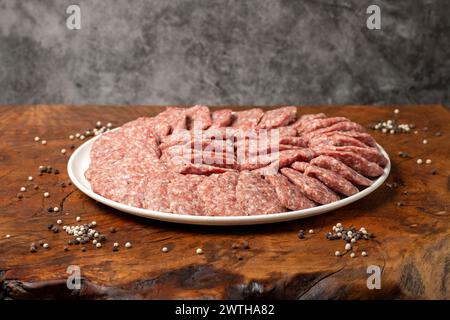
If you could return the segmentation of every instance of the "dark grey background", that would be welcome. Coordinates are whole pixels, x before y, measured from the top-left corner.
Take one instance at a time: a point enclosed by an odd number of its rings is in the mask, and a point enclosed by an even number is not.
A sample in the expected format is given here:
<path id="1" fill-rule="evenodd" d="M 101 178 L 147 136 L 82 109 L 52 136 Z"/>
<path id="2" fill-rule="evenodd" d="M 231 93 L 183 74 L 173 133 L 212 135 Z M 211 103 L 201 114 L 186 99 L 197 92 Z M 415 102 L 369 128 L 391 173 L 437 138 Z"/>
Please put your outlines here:
<path id="1" fill-rule="evenodd" d="M 0 104 L 68 103 L 73 104 L 186 104 L 202 103 L 216 105 L 233 104 L 250 105 L 297 104 L 346 104 L 449 103 L 450 63 L 450 0 L 401 1 L 327 0 L 196 0 L 110 1 L 88 0 L 74 1 L 0 0 Z M 66 7 L 71 4 L 80 4 L 82 12 L 82 29 L 74 32 L 66 28 Z M 366 29 L 366 7 L 371 4 L 380 5 L 382 12 L 382 30 L 373 31 Z"/>

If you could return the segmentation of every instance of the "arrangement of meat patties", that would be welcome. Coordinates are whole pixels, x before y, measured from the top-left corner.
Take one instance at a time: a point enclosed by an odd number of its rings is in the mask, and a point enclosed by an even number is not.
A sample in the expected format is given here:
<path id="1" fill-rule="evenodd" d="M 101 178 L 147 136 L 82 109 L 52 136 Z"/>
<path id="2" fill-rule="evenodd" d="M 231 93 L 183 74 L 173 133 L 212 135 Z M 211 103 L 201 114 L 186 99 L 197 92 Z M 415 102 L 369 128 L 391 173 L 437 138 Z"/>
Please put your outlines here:
<path id="1" fill-rule="evenodd" d="M 85 174 L 94 192 L 112 200 L 135 207 L 170 213 L 212 216 L 230 216 L 270 214 L 303 209 L 330 203 L 352 195 L 371 185 L 374 179 L 382 175 L 388 161 L 380 152 L 373 137 L 368 134 L 364 127 L 344 117 L 327 117 L 324 113 L 297 116 L 297 107 L 284 107 L 264 112 L 259 108 L 235 112 L 229 109 L 211 110 L 205 106 L 198 105 L 190 108 L 169 107 L 154 117 L 142 117 L 127 123 L 115 130 L 103 134 L 93 143 L 90 155 L 90 165 Z"/>

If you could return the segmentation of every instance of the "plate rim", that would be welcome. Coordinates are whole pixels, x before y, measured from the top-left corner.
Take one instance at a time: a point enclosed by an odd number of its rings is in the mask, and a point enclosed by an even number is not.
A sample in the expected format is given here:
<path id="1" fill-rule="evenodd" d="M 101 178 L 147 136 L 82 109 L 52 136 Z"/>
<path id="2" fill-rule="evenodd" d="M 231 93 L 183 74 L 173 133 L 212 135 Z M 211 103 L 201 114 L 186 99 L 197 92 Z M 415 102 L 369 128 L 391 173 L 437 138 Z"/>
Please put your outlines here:
<path id="1" fill-rule="evenodd" d="M 388 162 L 384 169 L 383 175 L 374 180 L 371 186 L 353 195 L 331 203 L 310 208 L 300 210 L 277 213 L 246 216 L 201 216 L 173 213 L 169 213 L 134 207 L 108 199 L 92 191 L 89 183 L 89 188 L 77 178 L 74 167 L 77 160 L 82 152 L 86 152 L 85 148 L 90 148 L 94 142 L 102 136 L 102 134 L 90 139 L 79 146 L 71 155 L 67 164 L 67 170 L 69 177 L 72 182 L 79 190 L 90 198 L 120 211 L 142 217 L 162 221 L 176 223 L 195 225 L 208 225 L 225 226 L 248 225 L 265 224 L 281 222 L 300 219 L 322 214 L 338 209 L 357 201 L 369 195 L 382 185 L 389 175 L 391 168 L 391 161 L 387 153 L 382 146 L 377 143 L 377 147 L 382 154 L 387 158 Z M 90 162 L 89 152 L 88 154 L 88 161 Z"/>

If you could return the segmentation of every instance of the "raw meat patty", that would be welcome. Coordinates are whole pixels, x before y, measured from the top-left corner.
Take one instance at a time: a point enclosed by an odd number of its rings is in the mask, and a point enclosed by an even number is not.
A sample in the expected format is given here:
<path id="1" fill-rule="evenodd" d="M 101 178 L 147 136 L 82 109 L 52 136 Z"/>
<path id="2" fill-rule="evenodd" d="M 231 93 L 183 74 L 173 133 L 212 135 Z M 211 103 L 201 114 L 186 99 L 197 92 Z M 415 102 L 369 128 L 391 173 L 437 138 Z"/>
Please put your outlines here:
<path id="1" fill-rule="evenodd" d="M 372 181 L 363 176 L 357 172 L 340 161 L 334 158 L 329 156 L 322 155 L 318 157 L 313 159 L 312 159 L 310 163 L 319 167 L 325 168 L 330 170 L 340 175 L 352 183 L 359 186 L 367 187 L 371 185 Z"/>
<path id="2" fill-rule="evenodd" d="M 308 121 L 305 125 L 303 125 L 300 131 L 303 134 L 324 128 L 327 128 L 337 123 L 341 122 L 348 121 L 348 119 L 344 117 L 332 117 L 330 118 L 316 119 Z"/>
<path id="3" fill-rule="evenodd" d="M 200 198 L 204 204 L 204 214 L 210 216 L 237 216 L 242 214 L 242 209 L 238 203 L 236 195 L 236 189 L 239 176 L 239 172 L 227 172 L 222 174 L 213 174 L 201 182 L 198 186 L 197 190 Z"/>
<path id="4" fill-rule="evenodd" d="M 284 176 L 280 174 L 276 174 L 274 175 L 269 175 L 264 177 L 272 184 L 273 188 L 274 187 L 281 204 L 285 207 L 291 210 L 299 210 L 314 207 L 315 203 L 311 201 L 303 195 L 299 188 L 293 184 Z"/>
<path id="5" fill-rule="evenodd" d="M 293 183 L 300 188 L 301 192 L 307 196 L 311 200 L 321 204 L 325 204 L 337 201 L 341 198 L 319 181 L 311 177 L 305 175 L 293 169 L 289 168 L 282 168 L 281 170 L 282 174 L 286 176 Z"/>
<path id="6" fill-rule="evenodd" d="M 383 167 L 387 165 L 388 161 L 379 151 L 378 149 L 370 147 L 366 147 L 346 146 L 335 146 L 337 147 L 329 146 L 324 147 L 329 150 L 349 152 L 352 152 L 357 154 L 361 156 L 371 162 L 374 162 Z"/>
<path id="7" fill-rule="evenodd" d="M 385 171 L 377 164 L 369 161 L 363 157 L 355 153 L 351 152 L 338 151 L 330 150 L 326 149 L 314 148 L 314 151 L 319 155 L 325 155 L 330 156 L 339 160 L 359 173 L 367 177 L 377 177 L 382 175 Z"/>
<path id="8" fill-rule="evenodd" d="M 230 109 L 220 109 L 222 110 L 213 111 L 212 114 L 212 123 L 211 128 L 227 127 L 232 123 L 233 119 L 232 110 Z"/>
<path id="9" fill-rule="evenodd" d="M 210 127 L 212 123 L 210 112 L 208 107 L 206 106 L 200 105 L 196 105 L 186 110 L 187 120 L 187 128 L 190 130 L 195 129 L 200 130 L 204 130 Z"/>
<path id="10" fill-rule="evenodd" d="M 253 109 L 241 111 L 235 113 L 235 119 L 231 126 L 234 128 L 238 128 L 243 130 L 247 130 L 256 128 L 258 124 L 264 113 L 262 109 L 258 108 L 253 108 Z"/>
<path id="11" fill-rule="evenodd" d="M 148 173 L 148 178 L 143 200 L 142 203 L 142 207 L 151 210 L 170 213 L 170 204 L 168 196 L 168 187 L 170 180 L 174 178 L 177 174 L 170 171 L 168 167 L 164 164 L 160 164 L 152 167 L 152 168 Z"/>
<path id="12" fill-rule="evenodd" d="M 308 147 L 315 147 L 323 145 L 338 146 L 354 146 L 364 148 L 368 146 L 359 140 L 347 135 L 338 132 L 334 132 L 329 135 L 321 135 L 312 137 L 309 142 Z"/>
<path id="13" fill-rule="evenodd" d="M 197 191 L 198 186 L 207 178 L 201 175 L 179 175 L 172 179 L 168 185 L 168 195 L 170 206 L 170 212 L 174 213 L 194 215 L 204 215 L 204 204 Z"/>
<path id="14" fill-rule="evenodd" d="M 295 121 L 296 117 L 297 107 L 283 107 L 285 108 L 280 108 L 268 111 L 265 112 L 258 126 L 259 128 L 264 129 L 268 129 L 286 126 L 292 122 Z"/>
<path id="15" fill-rule="evenodd" d="M 306 124 L 310 121 L 315 119 L 319 119 L 326 118 L 326 115 L 322 113 L 318 113 L 320 114 L 307 114 L 303 115 L 292 124 L 289 126 L 298 130 L 301 130 L 305 124 Z"/>
<path id="16" fill-rule="evenodd" d="M 250 215 L 267 214 L 280 212 L 284 212 L 286 209 L 281 204 L 273 187 L 259 175 L 246 171 L 242 171 L 239 176 L 238 183 L 236 187 L 236 194 L 238 205 L 242 208 L 244 215 Z"/>
<path id="17" fill-rule="evenodd" d="M 312 165 L 308 164 L 305 171 L 305 175 L 313 177 L 319 180 L 328 187 L 332 190 L 346 196 L 350 196 L 354 194 L 358 193 L 359 190 L 352 184 L 341 176 L 337 174 L 330 170 L 325 169 Z"/>

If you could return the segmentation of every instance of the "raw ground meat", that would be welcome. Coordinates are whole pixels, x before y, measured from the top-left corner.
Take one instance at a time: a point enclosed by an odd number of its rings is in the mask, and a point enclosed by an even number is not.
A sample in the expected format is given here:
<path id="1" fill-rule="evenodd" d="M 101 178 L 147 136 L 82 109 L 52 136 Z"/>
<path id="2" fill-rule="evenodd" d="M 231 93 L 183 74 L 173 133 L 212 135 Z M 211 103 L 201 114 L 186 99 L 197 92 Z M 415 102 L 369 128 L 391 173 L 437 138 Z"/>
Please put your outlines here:
<path id="1" fill-rule="evenodd" d="M 295 121 L 296 117 L 297 107 L 285 107 L 272 110 L 266 111 L 260 121 L 258 127 L 262 129 L 268 129 L 286 126 L 292 122 Z"/>
<path id="2" fill-rule="evenodd" d="M 334 158 L 329 156 L 322 155 L 318 157 L 313 159 L 312 159 L 310 163 L 316 166 L 328 169 L 340 175 L 350 182 L 355 185 L 366 187 L 370 186 L 373 182 L 371 180 L 363 176 L 357 172 L 340 161 Z"/>
<path id="3" fill-rule="evenodd" d="M 307 162 L 303 162 L 297 161 L 293 163 L 292 162 L 291 167 L 294 169 L 302 173 L 304 173 L 306 170 L 309 164 Z"/>
<path id="4" fill-rule="evenodd" d="M 171 169 L 175 172 L 182 174 L 187 174 L 208 175 L 228 172 L 232 171 L 236 171 L 234 169 L 230 169 L 204 164 L 183 163 L 181 164 L 177 164 L 171 167 Z"/>
<path id="5" fill-rule="evenodd" d="M 90 154 L 91 162 L 85 174 L 94 192 L 112 200 L 132 206 L 145 208 L 156 211 L 196 215 L 220 216 L 265 214 L 302 209 L 339 200 L 337 193 L 347 197 L 359 191 L 355 186 L 362 188 L 372 185 L 372 181 L 366 177 L 378 177 L 384 173 L 383 167 L 389 162 L 376 147 L 376 142 L 362 126 L 342 117 L 327 118 L 324 114 L 306 114 L 296 120 L 296 107 L 285 107 L 265 112 L 258 108 L 233 113 L 229 108 L 211 112 L 207 106 L 196 105 L 190 108 L 170 107 L 154 117 L 141 117 L 109 132 L 103 133 L 92 145 Z"/>
<path id="6" fill-rule="evenodd" d="M 282 144 L 291 145 L 300 147 L 304 147 L 304 148 L 308 147 L 308 142 L 302 137 L 291 137 L 287 136 L 285 137 L 280 137 L 280 139 L 279 143 Z"/>
<path id="7" fill-rule="evenodd" d="M 325 118 L 326 116 L 325 114 L 321 113 L 317 114 L 307 114 L 303 115 L 292 124 L 289 126 L 298 130 L 301 130 L 304 125 L 308 123 L 307 122 L 312 120 L 317 119 Z"/>
<path id="8" fill-rule="evenodd" d="M 312 149 L 307 148 L 304 148 L 300 149 L 296 149 L 292 150 L 280 151 L 279 159 L 277 164 L 281 168 L 287 166 L 296 161 L 310 161 L 315 155 L 315 154 Z"/>
<path id="9" fill-rule="evenodd" d="M 227 127 L 232 123 L 233 119 L 233 114 L 232 116 L 233 111 L 230 109 L 220 109 L 222 110 L 213 111 L 212 114 L 212 121 L 211 128 Z"/>
<path id="10" fill-rule="evenodd" d="M 151 210 L 170 213 L 170 204 L 168 196 L 168 187 L 170 180 L 174 178 L 177 174 L 170 171 L 168 167 L 163 164 L 155 166 L 148 173 L 148 179 L 142 203 L 142 207 Z"/>
<path id="11" fill-rule="evenodd" d="M 277 130 L 280 138 L 287 137 L 294 137 L 297 135 L 297 131 L 295 128 L 288 126 L 284 127 L 280 127 L 272 130 Z M 271 130 L 270 129 L 268 134 L 270 135 Z"/>
<path id="12" fill-rule="evenodd" d="M 304 196 L 298 187 L 293 184 L 284 176 L 280 174 L 273 175 L 264 176 L 272 185 L 275 189 L 276 193 L 281 204 L 285 207 L 291 210 L 299 210 L 309 208 L 316 206 L 314 202 L 310 201 L 307 197 Z"/>
<path id="13" fill-rule="evenodd" d="M 338 146 L 334 147 L 330 146 L 325 147 L 330 150 L 340 151 L 351 152 L 355 153 L 361 156 L 371 162 L 374 162 L 383 167 L 387 165 L 388 161 L 379 151 L 378 149 L 370 147 L 362 147 L 364 148 L 353 146 Z"/>
<path id="14" fill-rule="evenodd" d="M 360 125 L 356 123 L 348 121 L 343 121 L 345 122 L 339 122 L 335 124 L 330 126 L 330 127 L 318 129 L 311 132 L 309 132 L 303 135 L 306 140 L 309 141 L 312 137 L 320 135 L 323 135 L 327 133 L 338 131 L 344 131 L 344 132 L 348 131 L 365 132 L 365 129 Z"/>
<path id="15" fill-rule="evenodd" d="M 368 146 L 371 147 L 376 147 L 377 145 L 375 139 L 367 133 L 363 132 L 353 131 L 344 131 L 342 132 L 338 132 L 340 133 L 354 138 L 362 142 Z"/>
<path id="16" fill-rule="evenodd" d="M 236 187 L 238 182 L 239 174 L 238 172 L 227 172 L 222 174 L 213 174 L 204 180 L 199 184 L 197 189 L 199 197 L 202 201 L 204 205 L 204 214 L 208 216 L 235 216 L 242 215 L 242 209 L 238 203 L 236 195 Z"/>
<path id="17" fill-rule="evenodd" d="M 337 174 L 330 170 L 324 169 L 313 165 L 307 164 L 307 167 L 305 171 L 305 175 L 313 177 L 319 180 L 328 187 L 332 190 L 341 194 L 348 196 L 355 194 L 360 191 L 355 186 L 341 176 Z"/>
<path id="18" fill-rule="evenodd" d="M 95 192 L 111 200 L 135 207 L 142 207 L 142 201 L 144 197 L 145 190 L 147 183 L 147 167 L 141 163 L 136 162 L 134 158 L 124 158 L 116 162 L 115 162 L 113 166 L 97 168 L 95 167 L 89 168 L 87 175 L 90 179 L 91 188 Z"/>
<path id="19" fill-rule="evenodd" d="M 316 119 L 308 121 L 305 125 L 303 125 L 300 131 L 303 134 L 324 128 L 327 128 L 337 123 L 341 122 L 348 121 L 348 119 L 344 117 L 332 117 L 330 118 L 326 118 Z"/>
<path id="20" fill-rule="evenodd" d="M 203 201 L 199 196 L 197 189 L 200 184 L 207 178 L 201 175 L 178 175 L 173 178 L 168 185 L 168 195 L 170 206 L 170 212 L 174 213 L 194 215 L 203 215 L 205 211 Z"/>
<path id="21" fill-rule="evenodd" d="M 305 175 L 293 169 L 289 168 L 282 168 L 281 170 L 282 174 L 286 176 L 290 181 L 300 188 L 301 192 L 305 195 L 311 200 L 318 203 L 325 204 L 337 201 L 340 199 L 334 192 L 329 189 L 322 183 L 316 179 Z"/>
<path id="22" fill-rule="evenodd" d="M 359 173 L 367 177 L 377 177 L 382 175 L 385 171 L 378 164 L 369 161 L 363 157 L 355 153 L 351 152 L 337 151 L 318 148 L 314 148 L 314 149 L 318 155 L 326 155 L 330 156 L 339 160 Z"/>
<path id="23" fill-rule="evenodd" d="M 237 112 L 234 114 L 234 118 L 235 118 L 232 124 L 233 129 L 234 128 L 238 128 L 244 130 L 248 130 L 256 128 L 258 124 L 264 113 L 262 109 L 258 108 L 255 108 L 251 109 Z"/>
<path id="24" fill-rule="evenodd" d="M 190 130 L 195 129 L 200 130 L 204 130 L 210 127 L 212 123 L 210 112 L 208 106 L 196 105 L 186 110 L 187 122 L 187 128 Z"/>
<path id="25" fill-rule="evenodd" d="M 154 118 L 156 123 L 160 123 L 162 125 L 168 125 L 170 128 L 170 133 L 174 133 L 178 130 L 187 129 L 186 124 L 186 109 L 177 107 L 168 107 L 166 110 L 159 114 Z"/>
<path id="26" fill-rule="evenodd" d="M 270 183 L 266 181 L 259 175 L 246 171 L 240 172 L 236 190 L 237 203 L 242 208 L 244 215 L 254 215 L 275 213 L 282 212 L 286 210 L 281 204 L 273 187 Z"/>
<path id="27" fill-rule="evenodd" d="M 347 135 L 338 132 L 334 132 L 329 135 L 325 135 L 315 136 L 310 139 L 308 146 L 311 147 L 315 147 L 323 145 L 340 146 L 354 146 L 363 148 L 368 146 L 359 140 Z"/>

